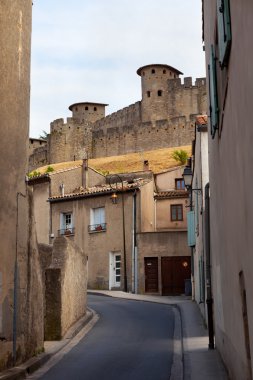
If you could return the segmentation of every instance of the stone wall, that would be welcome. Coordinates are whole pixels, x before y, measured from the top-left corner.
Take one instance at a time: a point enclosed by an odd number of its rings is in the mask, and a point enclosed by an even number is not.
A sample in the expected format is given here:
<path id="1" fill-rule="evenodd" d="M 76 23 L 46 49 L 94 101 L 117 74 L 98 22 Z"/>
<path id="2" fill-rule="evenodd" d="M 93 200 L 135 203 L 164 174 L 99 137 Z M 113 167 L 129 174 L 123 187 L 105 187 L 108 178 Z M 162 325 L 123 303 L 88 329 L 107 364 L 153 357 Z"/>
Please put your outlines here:
<path id="1" fill-rule="evenodd" d="M 11 0 L 13 1 L 0 1 L 0 47 L 1 51 L 0 70 L 0 104 L 1 126 L 2 133 L 0 143 L 0 175 L 1 179 L 0 208 L 1 248 L 0 261 L 0 328 L 0 371 L 4 368 L 20 362 L 35 354 L 43 348 L 43 305 L 41 275 L 40 271 L 32 211 L 32 205 L 28 193 L 25 181 L 25 175 L 28 169 L 28 141 L 30 98 L 30 59 L 32 8 L 32 1 Z"/>
<path id="2" fill-rule="evenodd" d="M 78 160 L 84 158 L 86 153 L 90 158 L 92 155 L 92 138 L 91 129 L 90 125 L 86 122 L 79 122 L 78 120 L 71 118 L 67 118 L 67 122 L 65 124 L 63 119 L 58 119 L 51 123 L 51 132 L 49 136 L 49 156 L 48 158 L 50 163 L 73 161 Z"/>
<path id="3" fill-rule="evenodd" d="M 154 78 L 153 88 L 148 80 L 147 85 L 152 87 L 154 94 L 147 100 L 145 90 L 140 101 L 98 120 L 93 123 L 86 121 L 79 121 L 73 118 L 67 118 L 66 124 L 62 118 L 51 123 L 51 133 L 49 137 L 49 150 L 47 154 L 46 149 L 36 150 L 30 160 L 31 165 L 44 162 L 46 156 L 49 163 L 61 162 L 82 159 L 86 153 L 89 158 L 93 158 L 125 154 L 129 153 L 190 144 L 194 137 L 195 116 L 199 114 L 206 114 L 207 109 L 206 102 L 206 78 L 197 78 L 194 85 L 191 77 L 185 78 L 182 84 L 180 78 L 169 79 L 165 76 L 164 78 Z M 162 90 L 162 95 L 158 97 L 157 92 Z M 159 68 L 163 76 L 162 68 Z"/>
<path id="4" fill-rule="evenodd" d="M 70 327 L 81 317 L 86 314 L 87 280 L 87 276 L 86 257 L 81 249 L 68 238 L 62 236 L 54 239 L 52 258 L 52 263 L 45 273 L 45 295 L 46 301 L 45 324 L 45 340 L 57 340 L 61 339 Z"/>

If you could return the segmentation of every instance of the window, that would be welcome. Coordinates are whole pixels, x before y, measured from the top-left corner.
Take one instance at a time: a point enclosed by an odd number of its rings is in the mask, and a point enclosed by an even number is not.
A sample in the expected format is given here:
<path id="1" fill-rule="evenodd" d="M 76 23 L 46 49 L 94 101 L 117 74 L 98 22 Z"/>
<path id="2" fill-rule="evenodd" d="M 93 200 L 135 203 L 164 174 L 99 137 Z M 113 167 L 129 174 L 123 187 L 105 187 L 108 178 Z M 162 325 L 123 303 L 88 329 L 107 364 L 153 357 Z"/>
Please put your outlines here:
<path id="1" fill-rule="evenodd" d="M 69 213 L 61 213 L 60 216 L 60 226 L 59 235 L 72 235 L 74 234 L 73 221 L 73 216 L 71 212 L 67 212 Z"/>
<path id="2" fill-rule="evenodd" d="M 88 106 L 85 106 L 85 110 L 87 111 L 89 109 Z"/>
<path id="3" fill-rule="evenodd" d="M 162 96 L 162 90 L 158 90 L 157 94 L 158 96 Z"/>
<path id="4" fill-rule="evenodd" d="M 97 111 L 97 107 L 94 107 L 94 111 Z"/>
<path id="5" fill-rule="evenodd" d="M 183 178 L 178 178 L 180 179 L 175 179 L 175 186 L 176 190 L 184 190 L 185 188 L 185 184 Z"/>
<path id="6" fill-rule="evenodd" d="M 182 221 L 183 219 L 183 209 L 182 204 L 177 204 L 179 205 L 171 205 L 171 221 Z"/>
<path id="7" fill-rule="evenodd" d="M 211 47 L 210 62 L 208 66 L 209 86 L 209 96 L 210 106 L 209 104 L 210 114 L 211 134 L 213 138 L 214 138 L 216 130 L 218 129 L 218 121 L 219 113 L 218 102 L 217 87 L 216 66 L 216 61 L 213 44 Z"/>
<path id="8" fill-rule="evenodd" d="M 164 74 L 166 74 L 166 70 L 164 68 L 163 73 Z"/>
<path id="9" fill-rule="evenodd" d="M 152 69 L 151 72 L 153 74 L 155 74 L 155 69 Z"/>
<path id="10" fill-rule="evenodd" d="M 90 214 L 90 224 L 88 228 L 89 232 L 95 232 L 104 231 L 106 230 L 105 215 L 105 208 L 103 207 L 99 207 L 101 208 L 95 208 L 91 209 Z"/>
<path id="11" fill-rule="evenodd" d="M 150 97 L 151 93 L 150 91 L 147 91 L 147 97 Z"/>
<path id="12" fill-rule="evenodd" d="M 217 0 L 217 10 L 218 30 L 218 34 L 219 56 L 219 61 L 222 67 L 226 66 L 228 62 L 231 45 L 232 36 L 231 35 L 231 29 L 230 6 L 230 1 L 228 0 Z"/>

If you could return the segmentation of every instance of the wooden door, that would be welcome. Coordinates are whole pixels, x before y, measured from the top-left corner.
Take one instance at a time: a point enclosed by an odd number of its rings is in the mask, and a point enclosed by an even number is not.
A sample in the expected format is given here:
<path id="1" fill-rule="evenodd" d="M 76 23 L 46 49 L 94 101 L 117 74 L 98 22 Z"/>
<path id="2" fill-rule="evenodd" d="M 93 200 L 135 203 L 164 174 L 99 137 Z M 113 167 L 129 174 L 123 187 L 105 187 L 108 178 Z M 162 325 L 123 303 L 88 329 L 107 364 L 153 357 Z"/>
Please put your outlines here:
<path id="1" fill-rule="evenodd" d="M 150 293 L 157 293 L 158 291 L 158 258 L 156 257 L 151 257 L 147 258 L 148 257 L 144 258 L 145 266 L 145 292 Z"/>
<path id="2" fill-rule="evenodd" d="M 185 293 L 185 280 L 191 278 L 191 258 L 188 256 L 181 256 L 179 257 L 162 257 L 161 260 L 162 285 L 162 295 L 180 295 Z"/>

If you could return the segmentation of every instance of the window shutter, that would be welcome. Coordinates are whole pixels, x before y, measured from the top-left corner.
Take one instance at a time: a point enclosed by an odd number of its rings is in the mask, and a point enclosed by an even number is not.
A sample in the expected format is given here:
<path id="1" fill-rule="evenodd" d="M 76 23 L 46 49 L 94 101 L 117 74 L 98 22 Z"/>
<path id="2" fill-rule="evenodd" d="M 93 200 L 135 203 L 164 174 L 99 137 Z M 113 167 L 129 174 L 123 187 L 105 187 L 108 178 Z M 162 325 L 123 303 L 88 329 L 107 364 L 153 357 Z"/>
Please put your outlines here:
<path id="1" fill-rule="evenodd" d="M 187 228 L 188 242 L 188 246 L 193 247 L 191 246 L 195 246 L 196 239 L 195 234 L 195 215 L 194 211 L 189 211 L 187 214 Z"/>
<path id="2" fill-rule="evenodd" d="M 218 129 L 218 122 L 219 112 L 218 103 L 217 88 L 216 67 L 216 59 L 215 57 L 213 45 L 211 46 L 210 63 L 208 66 L 209 84 L 209 92 L 210 112 L 211 134 L 214 139 L 216 129 Z"/>
<path id="3" fill-rule="evenodd" d="M 218 34 L 219 56 L 219 61 L 222 67 L 226 65 L 228 61 L 230 50 L 232 37 L 231 33 L 231 29 L 230 6 L 230 1 L 228 0 L 217 0 L 217 10 L 218 30 Z"/>

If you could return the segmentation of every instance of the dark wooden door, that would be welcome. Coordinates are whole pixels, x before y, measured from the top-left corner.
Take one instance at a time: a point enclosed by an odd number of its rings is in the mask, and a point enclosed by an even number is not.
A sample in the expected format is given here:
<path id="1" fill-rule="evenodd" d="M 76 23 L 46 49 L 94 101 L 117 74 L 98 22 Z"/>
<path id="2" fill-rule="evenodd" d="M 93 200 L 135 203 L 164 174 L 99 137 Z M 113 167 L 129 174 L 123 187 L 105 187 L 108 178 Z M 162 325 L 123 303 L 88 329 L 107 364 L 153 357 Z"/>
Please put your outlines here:
<path id="1" fill-rule="evenodd" d="M 185 293 L 185 280 L 191 278 L 191 258 L 188 256 L 181 256 L 179 257 L 162 257 L 161 260 L 162 284 L 162 295 L 179 295 Z"/>
<path id="2" fill-rule="evenodd" d="M 148 258 L 144 258 L 145 266 L 145 292 L 154 293 L 158 292 L 158 258 L 156 257 L 150 257 Z"/>

